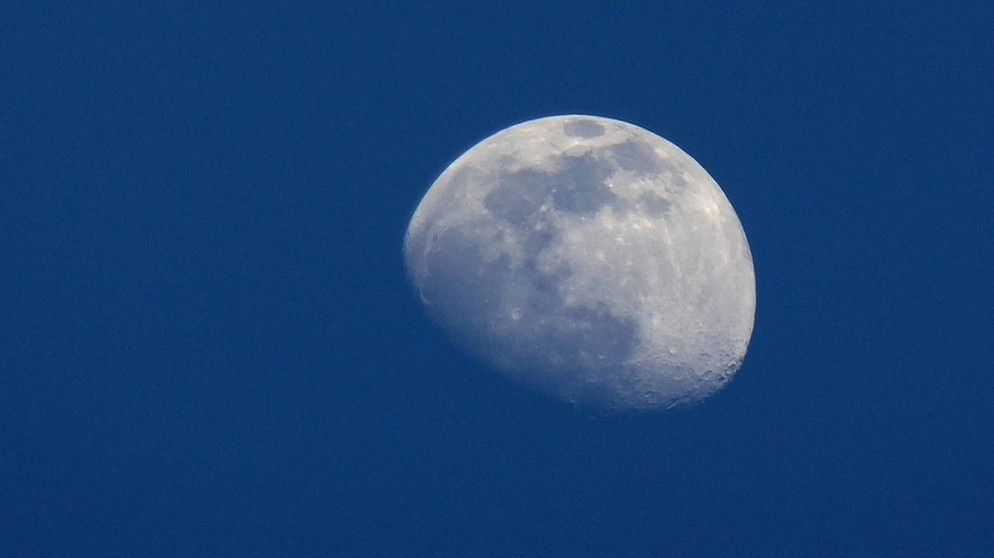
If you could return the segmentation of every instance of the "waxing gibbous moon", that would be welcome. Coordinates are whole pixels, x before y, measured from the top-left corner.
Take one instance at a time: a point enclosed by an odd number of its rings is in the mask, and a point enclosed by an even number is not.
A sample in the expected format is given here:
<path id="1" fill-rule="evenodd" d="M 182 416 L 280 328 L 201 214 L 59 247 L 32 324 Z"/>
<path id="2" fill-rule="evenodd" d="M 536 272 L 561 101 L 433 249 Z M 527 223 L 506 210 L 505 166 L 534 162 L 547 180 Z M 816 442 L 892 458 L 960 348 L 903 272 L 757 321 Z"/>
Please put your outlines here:
<path id="1" fill-rule="evenodd" d="M 524 383 L 584 407 L 616 411 L 666 408 L 698 402 L 724 387 L 740 367 L 752 334 L 756 302 L 754 268 L 746 236 L 733 208 L 716 182 L 695 160 L 672 143 L 636 125 L 600 117 L 573 115 L 543 118 L 514 125 L 482 141 L 453 162 L 433 184 L 416 209 L 405 235 L 404 252 L 409 278 L 431 315 L 457 342 L 500 371 Z"/>

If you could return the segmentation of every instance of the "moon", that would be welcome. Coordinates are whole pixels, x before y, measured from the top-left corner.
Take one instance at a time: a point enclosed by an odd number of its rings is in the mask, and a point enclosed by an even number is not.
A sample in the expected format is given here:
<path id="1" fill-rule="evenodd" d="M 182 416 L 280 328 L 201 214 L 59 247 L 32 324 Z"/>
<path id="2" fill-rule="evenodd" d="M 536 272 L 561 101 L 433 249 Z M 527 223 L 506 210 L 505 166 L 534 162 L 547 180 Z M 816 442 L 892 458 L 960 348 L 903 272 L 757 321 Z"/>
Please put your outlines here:
<path id="1" fill-rule="evenodd" d="M 643 411 L 695 404 L 722 389 L 742 365 L 752 333 L 756 302 L 754 269 L 748 241 L 734 209 L 714 179 L 689 155 L 670 142 L 636 125 L 601 117 L 568 114 L 532 120 L 504 129 L 469 149 L 439 176 L 413 213 L 403 244 L 408 277 L 432 317 L 462 346 L 512 379 L 580 406 L 611 411 Z"/>

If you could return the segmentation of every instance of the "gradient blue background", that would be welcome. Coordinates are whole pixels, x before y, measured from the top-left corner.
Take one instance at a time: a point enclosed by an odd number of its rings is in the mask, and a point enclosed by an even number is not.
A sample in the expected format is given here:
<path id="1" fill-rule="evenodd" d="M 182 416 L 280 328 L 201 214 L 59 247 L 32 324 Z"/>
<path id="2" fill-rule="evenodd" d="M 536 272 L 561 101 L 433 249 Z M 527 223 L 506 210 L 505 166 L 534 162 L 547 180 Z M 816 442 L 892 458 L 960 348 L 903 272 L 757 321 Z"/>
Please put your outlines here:
<path id="1" fill-rule="evenodd" d="M 290 7 L 248 2 L 225 6 L 215 3 L 5 4 L 0 15 L 0 556 L 64 555 L 281 556 L 990 555 L 994 550 L 994 318 L 994 14 L 986 1 L 945 4 L 785 2 L 763 8 L 693 3 L 344 3 Z M 656 132 L 692 154 L 723 186 L 750 237 L 758 284 L 757 326 L 745 364 L 727 389 L 695 409 L 660 414 L 596 418 L 507 382 L 459 352 L 427 318 L 406 283 L 400 246 L 409 217 L 434 178 L 459 154 L 493 132 L 523 120 L 568 112 L 623 119 Z"/>

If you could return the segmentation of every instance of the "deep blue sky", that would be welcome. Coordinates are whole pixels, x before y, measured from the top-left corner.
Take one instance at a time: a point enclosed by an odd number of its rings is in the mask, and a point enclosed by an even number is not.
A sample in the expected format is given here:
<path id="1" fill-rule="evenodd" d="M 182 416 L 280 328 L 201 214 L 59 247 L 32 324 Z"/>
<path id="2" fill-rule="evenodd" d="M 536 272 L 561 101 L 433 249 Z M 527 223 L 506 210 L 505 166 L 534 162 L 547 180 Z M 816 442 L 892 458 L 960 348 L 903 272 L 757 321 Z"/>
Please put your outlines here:
<path id="1" fill-rule="evenodd" d="M 947 4 L 788 2 L 765 8 L 625 3 L 458 3 L 423 6 L 344 1 L 333 8 L 210 3 L 77 6 L 29 2 L 0 10 L 0 555 L 311 555 L 409 556 L 674 555 L 990 555 L 994 550 L 994 294 L 994 13 L 986 1 Z M 625 120 L 657 132 L 694 156 L 722 185 L 749 235 L 759 285 L 756 328 L 746 363 L 726 390 L 690 411 L 595 418 L 509 383 L 458 351 L 427 318 L 405 280 L 400 246 L 408 218 L 433 180 L 462 151 L 501 128 L 533 117 L 583 112 Z"/>

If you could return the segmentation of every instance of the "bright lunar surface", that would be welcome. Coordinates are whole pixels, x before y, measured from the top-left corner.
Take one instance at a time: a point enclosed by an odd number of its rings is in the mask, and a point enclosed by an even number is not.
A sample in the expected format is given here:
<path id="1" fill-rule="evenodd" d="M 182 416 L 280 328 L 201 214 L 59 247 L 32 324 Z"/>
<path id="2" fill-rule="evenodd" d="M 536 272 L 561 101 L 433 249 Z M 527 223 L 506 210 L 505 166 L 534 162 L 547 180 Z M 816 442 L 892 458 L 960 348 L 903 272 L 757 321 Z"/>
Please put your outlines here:
<path id="1" fill-rule="evenodd" d="M 750 250 L 739 220 L 719 186 L 696 161 L 672 143 L 640 127 L 612 119 L 577 115 L 542 118 L 507 128 L 476 145 L 450 165 L 426 193 L 408 227 L 404 248 L 409 277 L 433 317 L 463 346 L 511 377 L 581 406 L 616 411 L 667 408 L 696 402 L 723 388 L 741 365 L 752 333 L 755 309 L 755 278 Z"/>

